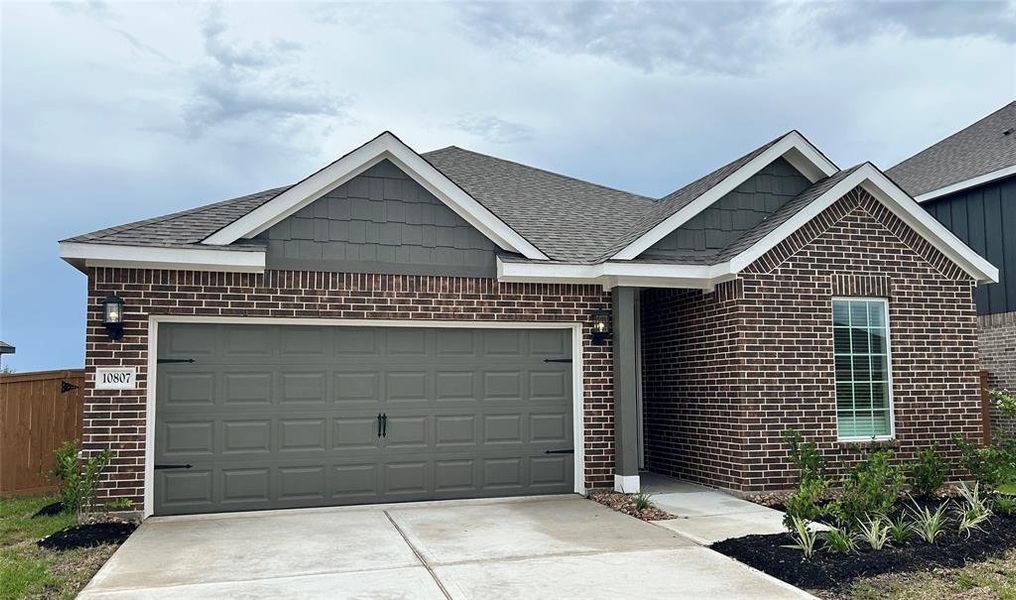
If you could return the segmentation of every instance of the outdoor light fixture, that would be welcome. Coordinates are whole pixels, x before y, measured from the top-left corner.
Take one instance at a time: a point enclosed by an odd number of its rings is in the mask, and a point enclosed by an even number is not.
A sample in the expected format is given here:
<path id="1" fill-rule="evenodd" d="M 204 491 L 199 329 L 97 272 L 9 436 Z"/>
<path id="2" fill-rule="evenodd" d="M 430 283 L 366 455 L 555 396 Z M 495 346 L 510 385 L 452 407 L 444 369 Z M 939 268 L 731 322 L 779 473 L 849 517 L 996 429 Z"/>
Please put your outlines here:
<path id="1" fill-rule="evenodd" d="M 611 334 L 610 312 L 605 310 L 600 310 L 595 312 L 593 316 L 592 333 L 592 344 L 601 345 L 605 344 L 606 340 Z"/>
<path id="2" fill-rule="evenodd" d="M 123 312 L 124 303 L 123 299 L 115 294 L 111 294 L 106 297 L 102 303 L 104 321 L 103 323 L 111 340 L 118 340 L 122 338 L 124 329 Z"/>

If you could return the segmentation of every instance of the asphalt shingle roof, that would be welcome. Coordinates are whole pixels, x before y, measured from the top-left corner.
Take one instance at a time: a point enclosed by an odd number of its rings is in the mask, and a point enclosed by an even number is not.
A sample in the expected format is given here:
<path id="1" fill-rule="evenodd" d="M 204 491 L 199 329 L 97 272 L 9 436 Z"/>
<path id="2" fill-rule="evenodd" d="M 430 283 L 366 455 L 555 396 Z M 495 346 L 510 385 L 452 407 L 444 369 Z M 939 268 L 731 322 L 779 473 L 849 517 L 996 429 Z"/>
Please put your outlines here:
<path id="1" fill-rule="evenodd" d="M 914 197 L 966 180 L 1016 165 L 1016 100 L 966 128 L 909 158 L 888 170 L 887 174 L 901 187 Z"/>
<path id="2" fill-rule="evenodd" d="M 635 239 L 687 205 L 786 136 L 782 136 L 658 200 L 618 190 L 452 146 L 423 154 L 432 165 L 554 261 L 591 264 L 604 261 Z M 288 185 L 188 210 L 105 229 L 63 240 L 68 242 L 95 243 L 135 246 L 216 249 L 257 249 L 256 245 L 211 246 L 200 244 L 203 239 L 262 205 L 286 190 Z M 775 228 L 849 173 L 852 168 L 815 183 L 773 215 L 723 249 L 709 255 L 690 256 L 679 261 L 686 264 L 714 264 L 746 248 Z"/>

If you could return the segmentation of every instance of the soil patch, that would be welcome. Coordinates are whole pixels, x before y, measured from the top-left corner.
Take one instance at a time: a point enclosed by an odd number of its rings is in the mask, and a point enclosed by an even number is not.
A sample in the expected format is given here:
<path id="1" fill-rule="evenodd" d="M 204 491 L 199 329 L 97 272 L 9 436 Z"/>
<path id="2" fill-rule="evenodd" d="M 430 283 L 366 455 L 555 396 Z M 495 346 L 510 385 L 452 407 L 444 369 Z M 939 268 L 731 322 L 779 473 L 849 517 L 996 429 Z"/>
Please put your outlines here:
<path id="1" fill-rule="evenodd" d="M 56 532 L 42 539 L 37 542 L 40 547 L 52 550 L 68 550 L 77 548 L 94 547 L 106 544 L 118 545 L 125 541 L 136 528 L 137 524 L 125 522 L 107 521 L 73 526 Z"/>
<path id="2" fill-rule="evenodd" d="M 783 547 L 793 543 L 789 534 L 753 535 L 721 541 L 710 547 L 715 550 L 798 587 L 807 589 L 833 591 L 844 588 L 856 579 L 890 573 L 926 571 L 936 568 L 960 567 L 971 561 L 977 561 L 1003 554 L 1007 549 L 1016 548 L 1016 517 L 996 516 L 985 525 L 983 531 L 975 531 L 969 537 L 950 530 L 933 546 L 914 538 L 909 544 L 876 552 L 861 550 L 855 553 L 841 554 L 820 550 L 809 560 L 804 559 L 801 550 Z"/>
<path id="3" fill-rule="evenodd" d="M 674 519 L 678 517 L 654 506 L 639 510 L 636 504 L 634 495 L 615 492 L 598 492 L 590 495 L 590 499 L 609 507 L 614 510 L 640 519 L 646 521 L 654 521 Z"/>

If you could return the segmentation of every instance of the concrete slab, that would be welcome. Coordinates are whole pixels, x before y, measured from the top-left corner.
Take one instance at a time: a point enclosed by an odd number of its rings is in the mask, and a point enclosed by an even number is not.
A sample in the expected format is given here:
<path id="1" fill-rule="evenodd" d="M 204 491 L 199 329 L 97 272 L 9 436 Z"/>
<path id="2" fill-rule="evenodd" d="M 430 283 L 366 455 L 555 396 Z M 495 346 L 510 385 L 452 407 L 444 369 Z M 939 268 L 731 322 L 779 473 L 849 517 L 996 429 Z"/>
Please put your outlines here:
<path id="1" fill-rule="evenodd" d="M 576 496 L 568 499 L 536 500 L 526 503 L 470 506 L 410 508 L 388 512 L 428 563 L 434 565 L 572 553 L 615 552 L 679 547 L 693 545 L 688 540 L 583 498 Z"/>
<path id="2" fill-rule="evenodd" d="M 381 511 L 344 511 L 340 510 L 303 514 L 299 511 L 277 512 L 264 517 L 251 512 L 241 516 L 211 520 L 193 519 L 149 519 L 132 535 L 99 572 L 89 586 L 98 591 L 104 591 L 227 581 L 239 581 L 314 574 L 418 566 L 419 560 Z"/>
<path id="3" fill-rule="evenodd" d="M 700 544 L 707 545 L 730 538 L 754 534 L 771 534 L 782 533 L 786 530 L 782 522 L 784 513 L 773 510 L 766 512 L 751 512 L 690 518 L 683 518 L 654 522 L 654 524 L 680 534 Z"/>
<path id="4" fill-rule="evenodd" d="M 241 598 L 245 600 L 281 599 L 336 600 L 445 600 L 445 596 L 425 568 L 421 566 L 410 568 L 264 579 L 113 591 L 86 590 L 77 599 L 82 600 L 216 600 L 224 598 Z"/>
<path id="5" fill-rule="evenodd" d="M 809 594 L 761 574 L 719 554 L 700 546 L 677 549 L 544 557 L 521 560 L 461 564 L 435 567 L 435 571 L 453 599 L 515 600 L 522 598 L 581 598 L 585 600 L 613 600 L 630 597 L 653 598 L 725 598 L 774 600 L 812 598 Z"/>

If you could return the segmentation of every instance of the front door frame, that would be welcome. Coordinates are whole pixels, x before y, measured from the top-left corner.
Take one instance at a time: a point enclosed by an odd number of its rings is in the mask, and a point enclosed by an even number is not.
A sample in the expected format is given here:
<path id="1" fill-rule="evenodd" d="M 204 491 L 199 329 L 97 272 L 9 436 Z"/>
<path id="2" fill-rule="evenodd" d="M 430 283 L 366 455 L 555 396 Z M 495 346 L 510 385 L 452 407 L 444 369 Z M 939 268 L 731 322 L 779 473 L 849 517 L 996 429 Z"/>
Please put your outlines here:
<path id="1" fill-rule="evenodd" d="M 158 343 L 158 326 L 163 323 L 293 325 L 434 328 L 511 329 L 553 329 L 570 330 L 572 334 L 572 384 L 574 493 L 586 494 L 584 455 L 583 323 L 564 321 L 559 322 L 450 320 L 444 321 L 365 319 L 241 317 L 186 315 L 148 315 L 145 442 L 143 519 L 154 514 L 154 473 L 156 390 Z"/>

